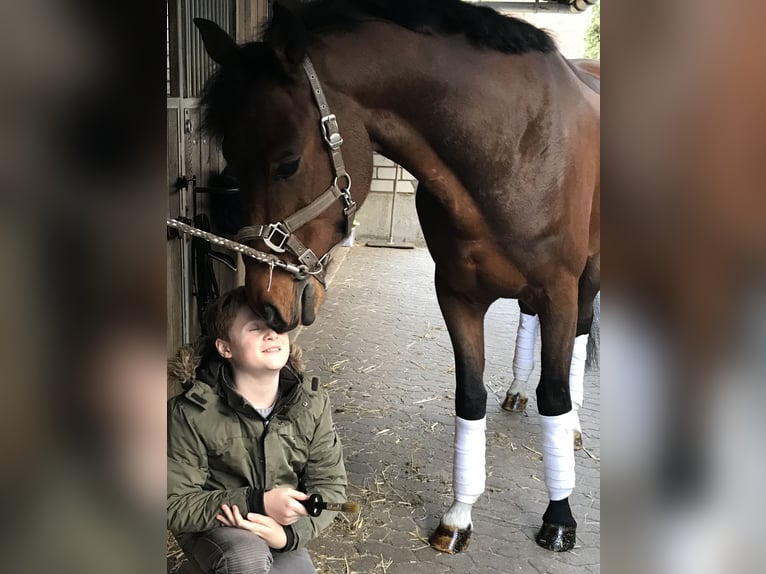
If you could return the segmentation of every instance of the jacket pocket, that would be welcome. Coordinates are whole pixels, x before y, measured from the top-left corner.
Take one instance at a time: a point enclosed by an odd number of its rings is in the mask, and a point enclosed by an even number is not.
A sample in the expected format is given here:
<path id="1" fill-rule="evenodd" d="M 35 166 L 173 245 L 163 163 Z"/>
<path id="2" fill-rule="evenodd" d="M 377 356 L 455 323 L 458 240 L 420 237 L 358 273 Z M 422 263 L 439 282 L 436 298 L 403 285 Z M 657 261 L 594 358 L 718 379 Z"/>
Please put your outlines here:
<path id="1" fill-rule="evenodd" d="M 275 481 L 281 485 L 289 483 L 295 483 L 302 474 L 307 462 L 309 454 L 309 445 L 308 438 L 296 430 L 293 424 L 279 426 L 272 429 L 267 438 L 266 451 L 266 464 Z"/>
<path id="2" fill-rule="evenodd" d="M 208 465 L 212 475 L 219 475 L 223 473 L 246 483 L 250 482 L 256 484 L 262 482 L 261 472 L 262 464 L 261 460 L 262 455 L 257 438 L 253 437 L 243 436 L 239 437 L 232 437 L 209 445 L 208 456 Z"/>

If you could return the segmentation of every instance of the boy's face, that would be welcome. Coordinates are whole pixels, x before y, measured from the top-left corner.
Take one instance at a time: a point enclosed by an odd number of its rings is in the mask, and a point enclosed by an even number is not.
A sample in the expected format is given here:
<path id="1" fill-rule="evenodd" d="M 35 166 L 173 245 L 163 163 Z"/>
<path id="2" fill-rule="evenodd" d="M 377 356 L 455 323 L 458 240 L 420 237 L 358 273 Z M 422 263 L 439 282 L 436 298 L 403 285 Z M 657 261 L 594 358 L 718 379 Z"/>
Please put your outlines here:
<path id="1" fill-rule="evenodd" d="M 289 355 L 289 339 L 286 333 L 280 334 L 268 327 L 266 323 L 255 315 L 248 306 L 239 310 L 229 331 L 229 340 L 225 341 L 221 339 L 216 339 L 216 347 L 221 355 L 231 361 L 236 369 L 252 373 L 257 373 L 279 371 L 287 362 Z"/>

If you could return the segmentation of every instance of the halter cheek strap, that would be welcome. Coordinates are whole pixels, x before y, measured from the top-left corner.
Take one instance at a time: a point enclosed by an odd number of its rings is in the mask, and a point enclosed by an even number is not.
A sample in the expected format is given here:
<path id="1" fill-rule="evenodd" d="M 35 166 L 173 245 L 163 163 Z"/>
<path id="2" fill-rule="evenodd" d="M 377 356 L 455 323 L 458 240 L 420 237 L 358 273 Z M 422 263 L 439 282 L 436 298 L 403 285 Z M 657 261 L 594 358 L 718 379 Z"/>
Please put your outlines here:
<path id="1" fill-rule="evenodd" d="M 336 116 L 331 113 L 313 65 L 307 56 L 303 62 L 303 68 L 311 87 L 313 95 L 320 112 L 320 127 L 330 155 L 334 173 L 334 180 L 325 192 L 308 205 L 282 221 L 275 223 L 244 227 L 236 235 L 235 242 L 246 243 L 260 239 L 274 252 L 281 253 L 289 251 L 297 256 L 300 265 L 305 266 L 310 274 L 318 273 L 322 268 L 322 261 L 326 255 L 320 259 L 313 251 L 305 246 L 294 234 L 296 230 L 317 217 L 340 199 L 346 219 L 346 234 L 350 234 L 357 207 L 350 194 L 351 178 L 346 170 L 341 151 L 343 140 L 339 131 Z"/>
<path id="2" fill-rule="evenodd" d="M 353 228 L 353 222 L 357 206 L 350 195 L 351 185 L 351 178 L 346 170 L 341 151 L 341 147 L 344 141 L 339 132 L 336 116 L 331 113 L 313 65 L 307 56 L 302 64 L 312 89 L 313 94 L 321 115 L 320 123 L 324 139 L 328 147 L 335 175 L 333 183 L 328 191 L 333 190 L 334 195 L 342 201 L 344 215 L 346 215 L 346 234 L 350 234 Z M 343 186 L 338 184 L 343 182 Z"/>

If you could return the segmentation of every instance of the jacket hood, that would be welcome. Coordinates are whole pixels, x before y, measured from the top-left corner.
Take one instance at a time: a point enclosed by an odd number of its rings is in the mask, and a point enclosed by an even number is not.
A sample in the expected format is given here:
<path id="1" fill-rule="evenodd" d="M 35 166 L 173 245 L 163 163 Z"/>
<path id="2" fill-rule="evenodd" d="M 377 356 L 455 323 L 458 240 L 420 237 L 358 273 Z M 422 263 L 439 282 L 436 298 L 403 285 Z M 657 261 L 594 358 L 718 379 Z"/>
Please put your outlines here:
<path id="1" fill-rule="evenodd" d="M 216 376 L 219 369 L 226 365 L 226 361 L 218 353 L 210 337 L 203 337 L 192 343 L 181 347 L 173 358 L 168 361 L 167 370 L 168 382 L 183 385 L 196 379 L 205 382 L 211 386 L 215 386 Z M 296 344 L 291 342 L 288 361 L 282 371 L 288 371 L 302 381 L 305 369 L 302 358 L 302 349 Z"/>

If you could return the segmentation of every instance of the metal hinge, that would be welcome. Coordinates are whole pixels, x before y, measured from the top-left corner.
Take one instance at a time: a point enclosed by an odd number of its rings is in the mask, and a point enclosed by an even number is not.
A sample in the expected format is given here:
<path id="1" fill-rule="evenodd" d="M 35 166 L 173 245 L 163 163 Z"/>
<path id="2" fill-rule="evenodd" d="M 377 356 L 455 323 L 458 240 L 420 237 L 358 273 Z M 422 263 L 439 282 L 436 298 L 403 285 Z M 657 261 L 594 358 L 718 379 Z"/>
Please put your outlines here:
<path id="1" fill-rule="evenodd" d="M 190 184 L 192 189 L 196 186 L 196 175 L 186 176 L 188 175 L 181 175 L 176 179 L 175 188 L 178 190 L 185 189 L 189 190 Z"/>
<path id="2" fill-rule="evenodd" d="M 191 109 L 184 109 L 184 134 L 191 134 L 193 130 L 193 124 L 191 118 Z"/>

